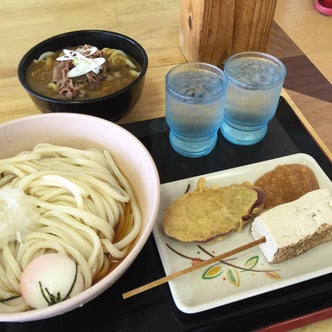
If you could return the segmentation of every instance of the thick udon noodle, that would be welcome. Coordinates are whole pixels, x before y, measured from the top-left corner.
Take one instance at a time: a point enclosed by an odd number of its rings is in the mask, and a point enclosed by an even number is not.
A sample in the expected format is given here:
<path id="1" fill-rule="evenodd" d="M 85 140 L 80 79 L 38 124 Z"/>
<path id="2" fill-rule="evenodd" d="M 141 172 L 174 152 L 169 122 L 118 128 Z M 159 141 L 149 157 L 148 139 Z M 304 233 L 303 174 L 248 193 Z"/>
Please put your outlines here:
<path id="1" fill-rule="evenodd" d="M 123 175 L 112 158 L 109 152 L 96 149 L 83 150 L 47 144 L 37 144 L 32 151 L 23 152 L 14 157 L 0 160 L 0 187 L 9 185 L 25 192 L 32 200 L 40 216 L 37 229 L 14 241 L 3 243 L 0 249 L 0 312 L 21 311 L 26 310 L 27 306 L 20 294 L 20 277 L 24 269 L 32 259 L 47 252 L 65 252 L 76 261 L 84 277 L 84 289 L 90 287 L 94 281 L 105 275 L 109 270 L 113 260 L 119 260 L 126 255 L 130 246 L 141 230 L 141 213 L 130 184 Z"/>

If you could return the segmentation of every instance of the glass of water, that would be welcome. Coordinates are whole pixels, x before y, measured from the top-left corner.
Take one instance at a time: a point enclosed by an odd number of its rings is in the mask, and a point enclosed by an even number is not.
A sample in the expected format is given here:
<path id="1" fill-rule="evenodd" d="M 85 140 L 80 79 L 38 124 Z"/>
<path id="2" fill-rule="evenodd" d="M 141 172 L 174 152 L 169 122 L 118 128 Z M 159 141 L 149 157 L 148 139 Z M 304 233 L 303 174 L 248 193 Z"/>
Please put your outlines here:
<path id="1" fill-rule="evenodd" d="M 222 70 L 215 66 L 206 63 L 196 62 L 179 65 L 170 70 L 166 76 L 166 120 L 170 128 L 170 142 L 174 150 L 182 155 L 193 158 L 203 156 L 211 152 L 215 146 L 217 141 L 217 134 L 222 122 L 224 114 L 227 79 Z"/>
<path id="2" fill-rule="evenodd" d="M 232 56 L 225 62 L 224 71 L 228 79 L 225 114 L 221 129 L 223 136 L 229 141 L 235 144 L 242 145 L 249 145 L 257 143 L 263 139 L 267 131 L 268 123 L 275 114 L 286 73 L 286 69 L 284 65 L 280 60 L 269 54 L 258 52 L 242 52 Z"/>

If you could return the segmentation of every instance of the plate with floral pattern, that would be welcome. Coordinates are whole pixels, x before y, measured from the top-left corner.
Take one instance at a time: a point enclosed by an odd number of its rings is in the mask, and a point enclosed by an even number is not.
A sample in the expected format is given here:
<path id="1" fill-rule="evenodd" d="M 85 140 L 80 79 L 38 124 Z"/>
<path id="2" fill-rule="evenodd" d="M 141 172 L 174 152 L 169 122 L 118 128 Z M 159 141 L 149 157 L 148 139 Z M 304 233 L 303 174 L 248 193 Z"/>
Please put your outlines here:
<path id="1" fill-rule="evenodd" d="M 168 283 L 175 303 L 180 310 L 186 313 L 196 313 L 251 297 L 327 274 L 332 272 L 331 257 L 325 253 L 332 251 L 332 240 L 318 246 L 297 257 L 278 264 L 269 264 L 258 247 L 252 248 L 172 280 Z M 162 229 L 162 220 L 165 209 L 189 188 L 194 191 L 198 178 L 205 177 L 207 186 L 217 185 L 225 186 L 246 181 L 253 183 L 262 175 L 279 165 L 296 163 L 306 165 L 312 169 L 318 181 L 320 188 L 329 188 L 332 193 L 332 182 L 313 158 L 307 154 L 299 153 L 292 155 L 244 166 L 167 183 L 161 185 L 161 197 L 159 213 L 153 232 L 166 275 L 170 274 L 245 244 L 252 241 L 248 225 L 241 231 L 234 232 L 221 240 L 210 243 L 184 243 L 166 236 Z"/>

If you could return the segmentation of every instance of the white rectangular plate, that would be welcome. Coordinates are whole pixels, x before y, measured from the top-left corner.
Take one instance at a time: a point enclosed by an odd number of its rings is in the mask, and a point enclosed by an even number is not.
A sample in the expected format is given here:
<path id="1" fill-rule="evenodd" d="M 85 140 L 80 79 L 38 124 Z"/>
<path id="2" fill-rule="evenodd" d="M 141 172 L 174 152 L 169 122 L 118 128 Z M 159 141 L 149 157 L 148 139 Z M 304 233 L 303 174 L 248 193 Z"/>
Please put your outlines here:
<path id="1" fill-rule="evenodd" d="M 332 272 L 331 256 L 326 253 L 332 252 L 332 241 L 329 241 L 297 257 L 279 264 L 268 264 L 257 246 L 222 261 L 180 277 L 169 282 L 170 289 L 174 300 L 178 308 L 185 313 L 195 313 L 210 309 L 291 285 L 317 277 Z M 207 181 L 207 186 L 216 185 L 224 186 L 245 181 L 253 183 L 263 174 L 279 165 L 297 163 L 306 165 L 312 169 L 316 176 L 321 188 L 329 188 L 332 193 L 332 184 L 330 180 L 317 163 L 311 156 L 300 153 L 284 157 L 249 165 L 172 182 L 161 185 L 161 200 L 158 218 L 153 232 L 166 275 L 170 274 L 194 264 L 196 259 L 207 259 L 254 240 L 249 233 L 249 227 L 244 228 L 241 232 L 234 232 L 223 240 L 211 244 L 185 243 L 169 238 L 163 233 L 161 225 L 163 214 L 170 203 L 184 193 L 188 185 L 193 190 L 199 177 L 205 177 Z"/>

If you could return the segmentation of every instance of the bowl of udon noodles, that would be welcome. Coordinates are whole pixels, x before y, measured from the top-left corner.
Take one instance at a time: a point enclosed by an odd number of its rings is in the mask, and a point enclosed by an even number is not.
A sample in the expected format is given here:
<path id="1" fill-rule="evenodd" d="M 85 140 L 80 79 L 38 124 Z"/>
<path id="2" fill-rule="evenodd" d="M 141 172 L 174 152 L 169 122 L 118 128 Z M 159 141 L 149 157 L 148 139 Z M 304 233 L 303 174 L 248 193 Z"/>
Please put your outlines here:
<path id="1" fill-rule="evenodd" d="M 28 321 L 44 319 L 76 309 L 95 298 L 119 280 L 138 255 L 151 234 L 159 207 L 160 187 L 158 172 L 150 153 L 137 138 L 124 128 L 110 121 L 93 116 L 74 113 L 49 113 L 29 116 L 0 124 L 0 138 L 2 145 L 0 152 L 0 321 Z"/>
<path id="2" fill-rule="evenodd" d="M 97 116 L 115 122 L 125 116 L 139 100 L 143 89 L 146 71 L 148 66 L 148 57 L 144 49 L 138 42 L 127 36 L 116 32 L 100 30 L 80 30 L 63 33 L 47 39 L 32 47 L 22 58 L 18 66 L 18 79 L 27 92 L 38 109 L 42 112 L 72 112 Z"/>

